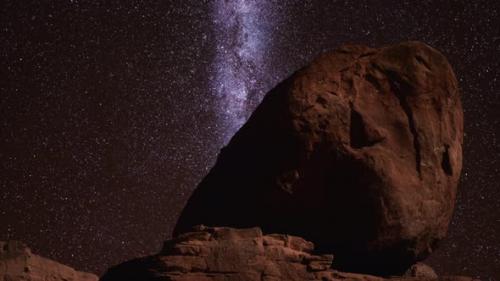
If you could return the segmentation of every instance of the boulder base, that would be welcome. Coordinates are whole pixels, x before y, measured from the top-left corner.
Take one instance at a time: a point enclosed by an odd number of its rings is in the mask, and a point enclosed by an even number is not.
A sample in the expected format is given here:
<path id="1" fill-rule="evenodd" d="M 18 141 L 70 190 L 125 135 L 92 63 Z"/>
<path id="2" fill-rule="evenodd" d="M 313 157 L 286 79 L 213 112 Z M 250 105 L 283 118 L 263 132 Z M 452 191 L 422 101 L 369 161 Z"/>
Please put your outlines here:
<path id="1" fill-rule="evenodd" d="M 402 277 L 385 278 L 369 275 L 342 272 L 330 269 L 331 264 L 334 257 L 330 255 L 313 255 L 314 244 L 299 237 L 279 234 L 263 235 L 259 228 L 239 229 L 220 227 L 213 228 L 200 226 L 192 232 L 185 233 L 172 240 L 167 241 L 159 254 L 130 261 L 109 269 L 100 281 L 158 281 L 162 280 L 181 281 L 305 281 L 309 280 L 322 281 L 387 281 L 391 280 L 408 281 L 474 281 L 470 277 L 436 277 L 431 268 L 420 265 Z"/>

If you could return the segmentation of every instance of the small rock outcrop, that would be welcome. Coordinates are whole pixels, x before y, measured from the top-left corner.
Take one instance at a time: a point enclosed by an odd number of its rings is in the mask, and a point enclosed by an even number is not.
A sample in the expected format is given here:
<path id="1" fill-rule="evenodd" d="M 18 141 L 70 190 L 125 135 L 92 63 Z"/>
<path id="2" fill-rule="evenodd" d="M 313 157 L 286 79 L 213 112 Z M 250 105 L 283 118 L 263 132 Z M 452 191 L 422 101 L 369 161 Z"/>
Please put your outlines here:
<path id="1" fill-rule="evenodd" d="M 320 253 L 335 253 L 334 267 L 342 270 L 380 274 L 402 274 L 414 263 L 427 257 L 446 234 L 454 206 L 457 186 L 462 166 L 463 114 L 456 78 L 444 55 L 420 42 L 408 42 L 376 49 L 360 46 L 346 46 L 321 56 L 270 91 L 248 121 L 222 150 L 215 165 L 193 193 L 181 215 L 174 232 L 175 236 L 187 231 L 194 225 L 228 226 L 237 228 L 259 226 L 267 233 L 284 233 L 300 236 L 315 243 Z"/>
<path id="2" fill-rule="evenodd" d="M 98 277 L 94 274 L 76 271 L 72 268 L 49 259 L 44 258 L 31 253 L 31 250 L 27 246 L 20 242 L 16 241 L 8 241 L 6 242 L 0 241 L 0 280 L 11 281 L 43 281 L 47 280 L 54 281 L 97 281 Z"/>
<path id="3" fill-rule="evenodd" d="M 166 242 L 161 252 L 157 255 L 128 262 L 111 269 L 100 279 L 104 281 L 125 280 L 132 275 L 135 280 L 257 280 L 321 280 L 321 274 L 327 272 L 334 256 L 329 255 L 319 256 L 311 254 L 314 247 L 312 243 L 298 237 L 277 234 L 263 235 L 260 228 L 241 229 L 223 228 L 211 228 L 200 226 L 193 232 L 184 233 L 172 240 Z M 165 279 L 156 279 L 161 277 Z"/>
<path id="4" fill-rule="evenodd" d="M 259 228 L 241 229 L 218 227 L 214 228 L 199 226 L 192 232 L 185 233 L 172 240 L 167 241 L 159 254 L 130 261 L 109 269 L 100 280 L 105 281 L 238 281 L 305 281 L 309 280 L 326 281 L 386 281 L 390 280 L 411 281 L 474 281 L 466 277 L 439 277 L 432 275 L 433 271 L 427 267 L 422 270 L 409 271 L 406 276 L 384 278 L 368 275 L 341 272 L 330 269 L 331 264 L 334 257 L 330 255 L 313 255 L 314 244 L 299 237 L 279 234 L 263 235 Z"/>
<path id="5" fill-rule="evenodd" d="M 404 276 L 409 277 L 415 277 L 431 279 L 437 279 L 438 277 L 434 270 L 429 266 L 425 264 L 421 263 L 417 263 L 410 267 L 407 271 Z"/>

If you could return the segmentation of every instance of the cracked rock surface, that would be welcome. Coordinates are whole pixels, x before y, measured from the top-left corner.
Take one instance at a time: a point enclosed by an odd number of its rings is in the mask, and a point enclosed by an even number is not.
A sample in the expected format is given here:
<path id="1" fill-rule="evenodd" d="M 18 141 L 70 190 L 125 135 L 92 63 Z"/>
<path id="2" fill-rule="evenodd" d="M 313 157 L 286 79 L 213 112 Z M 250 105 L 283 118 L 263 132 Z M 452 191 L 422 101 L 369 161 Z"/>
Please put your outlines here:
<path id="1" fill-rule="evenodd" d="M 403 276 L 385 278 L 368 275 L 342 272 L 330 269 L 331 262 L 335 258 L 331 255 L 313 255 L 314 244 L 299 237 L 279 234 L 263 235 L 260 228 L 239 229 L 220 227 L 210 227 L 198 226 L 191 232 L 185 233 L 172 240 L 167 241 L 159 254 L 129 261 L 111 268 L 102 276 L 101 281 L 286 281 L 305 281 L 309 280 L 326 281 L 463 281 L 474 281 L 470 277 L 438 277 L 430 267 L 420 264 L 415 265 Z"/>
<path id="2" fill-rule="evenodd" d="M 436 50 L 420 42 L 406 42 L 377 49 L 361 46 L 344 46 L 335 51 L 324 54 L 270 91 L 248 121 L 222 150 L 215 165 L 194 192 L 182 213 L 175 230 L 174 236 L 187 231 L 194 225 L 203 224 L 213 226 L 249 227 L 260 226 L 265 233 L 286 233 L 303 237 L 316 245 L 319 253 L 335 253 L 334 267 L 342 270 L 380 274 L 401 274 L 417 261 L 424 259 L 445 236 L 454 207 L 456 191 L 462 165 L 463 114 L 457 82 L 451 67 L 444 56 Z"/>

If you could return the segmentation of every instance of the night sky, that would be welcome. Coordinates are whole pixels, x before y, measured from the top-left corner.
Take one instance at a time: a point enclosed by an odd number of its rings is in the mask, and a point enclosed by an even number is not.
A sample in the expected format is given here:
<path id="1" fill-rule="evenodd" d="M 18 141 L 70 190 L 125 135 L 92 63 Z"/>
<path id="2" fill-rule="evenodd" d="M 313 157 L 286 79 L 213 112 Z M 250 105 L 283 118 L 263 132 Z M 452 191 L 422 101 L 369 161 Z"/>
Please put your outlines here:
<path id="1" fill-rule="evenodd" d="M 199 0 L 159 1 L 79 0 L 41 1 L 1 0 L 0 17 L 0 240 L 15 239 L 27 243 L 35 252 L 82 270 L 101 273 L 108 267 L 130 258 L 155 253 L 169 236 L 183 206 L 196 185 L 212 166 L 220 149 L 244 121 L 269 89 L 320 53 L 347 43 L 367 44 L 375 47 L 406 40 L 420 40 L 442 51 L 453 66 L 462 89 L 465 115 L 464 166 L 455 214 L 448 238 L 428 261 L 440 273 L 480 276 L 485 280 L 500 280 L 500 1 L 401 1 Z"/>

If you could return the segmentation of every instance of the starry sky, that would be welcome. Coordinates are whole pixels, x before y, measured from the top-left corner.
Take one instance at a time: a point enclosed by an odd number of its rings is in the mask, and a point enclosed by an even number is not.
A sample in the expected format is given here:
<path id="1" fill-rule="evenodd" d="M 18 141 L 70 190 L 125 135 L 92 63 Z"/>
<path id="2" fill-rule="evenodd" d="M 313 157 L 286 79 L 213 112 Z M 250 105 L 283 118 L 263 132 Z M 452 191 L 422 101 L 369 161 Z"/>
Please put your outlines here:
<path id="1" fill-rule="evenodd" d="M 268 90 L 319 54 L 347 43 L 367 44 L 375 47 L 406 40 L 421 40 L 442 51 L 454 68 L 462 90 L 465 115 L 464 166 L 456 209 L 448 238 L 428 261 L 439 273 L 472 275 L 488 280 L 500 280 L 500 73 L 500 2 L 493 0 L 462 1 L 400 0 L 369 1 L 301 0 L 205 0 L 157 1 L 81 0 L 36 1 L 2 0 L 0 7 L 0 240 L 13 239 L 24 241 L 37 253 L 83 270 L 101 273 L 109 266 L 131 258 L 154 253 L 169 236 L 183 206 L 196 185 L 212 166 L 219 150 L 246 119 Z"/>

